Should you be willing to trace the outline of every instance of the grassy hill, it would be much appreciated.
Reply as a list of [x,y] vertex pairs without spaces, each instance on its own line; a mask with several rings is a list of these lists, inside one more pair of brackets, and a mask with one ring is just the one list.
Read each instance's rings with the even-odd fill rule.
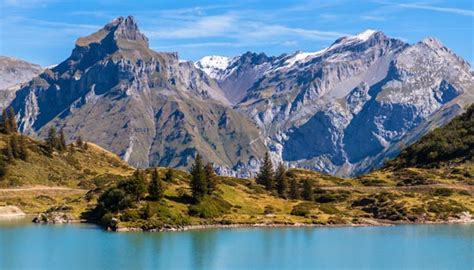
[[[301,169],[290,169],[285,174],[288,181],[295,183],[300,196],[298,199],[279,196],[275,190],[268,191],[252,179],[241,179],[229,177],[218,177],[217,191],[197,203],[193,201],[190,185],[190,174],[174,169],[172,180],[163,182],[165,191],[163,200],[154,201],[147,196],[136,202],[121,188],[131,181],[134,170],[114,155],[92,144],[86,149],[74,146],[74,151],[54,152],[51,156],[47,152],[45,143],[27,139],[29,157],[27,161],[19,160],[7,161],[7,173],[0,181],[0,204],[16,205],[29,213],[37,213],[45,211],[49,214],[60,213],[76,219],[81,218],[100,223],[117,230],[136,228],[145,230],[169,228],[192,225],[239,224],[291,224],[352,225],[390,223],[450,222],[474,214],[472,143],[473,126],[472,105],[466,112],[444,128],[435,130],[407,149],[396,159],[389,162],[385,168],[356,178],[341,178]],[[0,135],[0,148],[6,147],[10,135]],[[144,170],[145,180],[148,185],[154,168]],[[165,179],[166,168],[157,168],[159,179]],[[310,198],[302,199],[310,185],[311,191]],[[107,200],[112,208],[100,208]],[[11,186],[23,188],[12,191]],[[117,207],[126,201],[125,207]],[[437,151],[438,156],[429,153]]]

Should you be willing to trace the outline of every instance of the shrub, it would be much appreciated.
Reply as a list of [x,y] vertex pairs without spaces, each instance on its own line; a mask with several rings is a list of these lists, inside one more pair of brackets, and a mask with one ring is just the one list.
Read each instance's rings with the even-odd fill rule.
[[229,212],[232,206],[231,204],[221,198],[215,197],[206,196],[197,204],[190,206],[188,211],[191,216],[196,216],[202,218],[213,218],[221,216]]
[[305,216],[309,215],[311,211],[314,207],[314,204],[306,202],[304,202],[299,204],[298,204],[293,207],[291,213],[290,213],[291,215],[300,216]]
[[445,196],[443,197],[451,196],[454,192],[453,190],[446,188],[438,188],[434,190],[433,193],[434,196]]

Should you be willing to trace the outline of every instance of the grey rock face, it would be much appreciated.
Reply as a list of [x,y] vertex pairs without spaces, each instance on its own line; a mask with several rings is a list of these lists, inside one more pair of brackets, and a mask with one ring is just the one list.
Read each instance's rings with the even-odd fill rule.
[[21,130],[29,134],[44,137],[51,125],[63,129],[68,140],[74,140],[78,135],[118,154],[131,164],[141,167],[156,166],[189,167],[195,155],[199,152],[208,160],[225,172],[238,171],[260,159],[265,149],[257,128],[241,114],[231,109],[227,100],[214,80],[188,62],[181,63],[176,53],[158,53],[149,49],[147,38],[140,33],[133,17],[116,19],[94,34],[78,39],[70,57],[59,65],[40,74],[20,90],[12,104],[19,115]]
[[22,86],[20,85],[29,81],[34,77],[38,75],[42,72],[43,68],[37,65],[11,57],[0,56],[0,108],[4,108],[8,106],[14,97],[16,92]]
[[[437,126],[450,120],[456,113],[448,113],[440,117],[438,112],[450,108],[459,108],[474,101],[473,77],[468,64],[432,37],[413,45],[386,36],[381,32],[369,30],[356,36],[340,38],[329,47],[318,52],[310,53],[297,52],[293,54],[270,58],[256,64],[246,64],[239,67],[253,78],[237,91],[241,97],[234,107],[247,115],[262,129],[267,145],[276,161],[284,161],[291,166],[308,168],[334,174],[345,175],[358,174],[380,165],[386,157],[392,156],[403,146],[401,142],[412,142],[424,134],[432,126]],[[236,66],[229,66],[218,79],[220,85],[241,85]],[[450,109],[449,112],[458,112],[462,110]],[[431,123],[422,130],[417,128]]]

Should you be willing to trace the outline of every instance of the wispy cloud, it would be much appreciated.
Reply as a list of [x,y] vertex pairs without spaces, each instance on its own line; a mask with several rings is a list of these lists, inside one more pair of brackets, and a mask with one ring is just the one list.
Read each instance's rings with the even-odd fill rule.
[[441,7],[429,5],[412,3],[401,3],[395,5],[402,8],[414,9],[427,10],[446,13],[450,13],[459,15],[468,16],[474,16],[474,10],[455,8],[445,7]]
[[229,31],[234,32],[234,26],[237,22],[237,18],[232,15],[221,15],[219,16],[208,16],[192,22],[180,27],[169,29],[164,29],[156,31],[146,31],[146,34],[151,37],[171,39],[187,39],[194,38],[213,37],[225,35]]

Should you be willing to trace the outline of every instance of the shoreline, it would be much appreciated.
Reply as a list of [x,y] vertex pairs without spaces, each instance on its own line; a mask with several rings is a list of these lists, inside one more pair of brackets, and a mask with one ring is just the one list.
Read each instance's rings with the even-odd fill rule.
[[251,228],[332,228],[355,227],[382,227],[402,225],[431,225],[464,224],[474,224],[474,219],[468,219],[461,218],[459,219],[455,219],[435,221],[419,222],[396,222],[392,221],[368,219],[369,222],[357,224],[322,224],[300,223],[259,223],[237,224],[209,224],[197,225],[175,226],[165,226],[161,228],[156,228],[147,230],[140,227],[119,227],[114,229],[110,228],[106,228],[107,231],[122,233],[131,232],[177,232],[212,229],[228,229]]

